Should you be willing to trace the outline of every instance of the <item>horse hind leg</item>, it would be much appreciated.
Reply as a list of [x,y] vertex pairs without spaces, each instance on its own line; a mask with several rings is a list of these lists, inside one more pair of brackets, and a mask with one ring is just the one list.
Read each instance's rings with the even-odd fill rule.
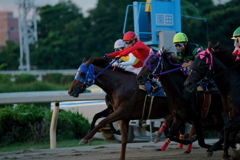
[[[224,145],[223,150],[224,148],[224,153],[222,159],[225,160],[229,160],[231,159],[229,154],[228,152],[229,146],[234,145],[232,144],[231,143],[229,139],[230,135],[230,133],[234,133],[234,132],[239,131],[240,120],[240,116],[238,116],[231,120],[226,123],[224,127]],[[237,156],[237,159],[240,159],[239,154],[240,153],[234,155]],[[237,134],[233,134],[235,135],[235,137],[231,137],[235,140]],[[234,147],[236,146],[233,146],[233,149],[235,149]]]

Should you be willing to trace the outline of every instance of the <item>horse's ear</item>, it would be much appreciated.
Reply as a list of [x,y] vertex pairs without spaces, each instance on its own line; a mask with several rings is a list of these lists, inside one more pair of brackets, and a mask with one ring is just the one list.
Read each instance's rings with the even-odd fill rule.
[[93,58],[91,57],[86,63],[87,68],[93,61]]
[[86,62],[86,58],[84,56],[84,60],[83,58],[82,63],[85,63]]
[[211,51],[213,51],[220,47],[220,42],[216,43],[211,49]]
[[210,49],[212,44],[212,42],[210,40],[208,43],[208,49]]

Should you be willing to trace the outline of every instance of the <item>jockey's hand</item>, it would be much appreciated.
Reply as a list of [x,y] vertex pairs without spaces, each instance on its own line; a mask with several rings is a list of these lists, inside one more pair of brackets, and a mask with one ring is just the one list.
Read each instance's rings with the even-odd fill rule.
[[184,68],[186,68],[190,66],[192,64],[190,63],[183,63],[182,66]]
[[102,57],[108,57],[108,54],[106,54]]
[[119,56],[115,57],[115,60],[118,60],[122,57],[117,57]]

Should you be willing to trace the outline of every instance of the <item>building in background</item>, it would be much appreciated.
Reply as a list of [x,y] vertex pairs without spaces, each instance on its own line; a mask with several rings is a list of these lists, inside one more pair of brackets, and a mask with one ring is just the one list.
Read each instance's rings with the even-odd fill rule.
[[0,49],[1,51],[2,47],[6,45],[6,40],[11,40],[18,44],[19,42],[19,32],[18,23],[18,19],[13,17],[13,13],[11,12],[0,12]]

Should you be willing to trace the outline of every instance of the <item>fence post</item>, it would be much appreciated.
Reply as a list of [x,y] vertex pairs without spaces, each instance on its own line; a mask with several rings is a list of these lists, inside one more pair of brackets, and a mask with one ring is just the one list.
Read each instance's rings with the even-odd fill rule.
[[56,131],[58,118],[59,108],[59,102],[54,102],[54,106],[52,116],[50,130],[50,149],[55,149],[56,147]]

